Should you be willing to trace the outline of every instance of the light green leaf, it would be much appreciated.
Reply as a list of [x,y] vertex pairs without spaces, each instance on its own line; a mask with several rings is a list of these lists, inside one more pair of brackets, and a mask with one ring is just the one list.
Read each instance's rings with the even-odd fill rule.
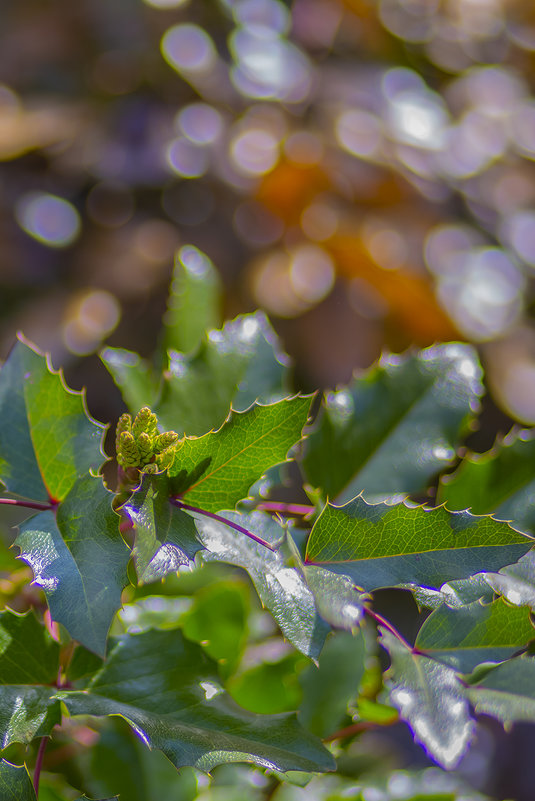
[[482,680],[475,686],[469,687],[467,693],[470,701],[478,714],[487,714],[499,719],[505,724],[509,724],[515,721],[524,721],[535,722],[535,658],[525,656],[507,661],[488,672]]
[[111,509],[112,494],[105,489],[100,478],[88,476],[78,480],[63,503],[55,511],[42,512],[20,525],[20,533],[15,543],[20,549],[20,554],[33,570],[35,583],[45,591],[52,618],[66,627],[72,637],[94,652],[104,656],[107,635],[112,619],[121,602],[121,592],[127,583],[126,568],[130,553],[119,533],[118,526],[119,519]]
[[208,333],[195,354],[188,355],[174,351],[169,352],[169,369],[165,372],[161,395],[155,410],[164,428],[189,435],[200,435],[220,426],[227,416],[231,405],[234,410],[242,411],[258,400],[266,404],[288,395],[286,388],[288,358],[280,351],[277,339],[263,312],[255,312],[226,323],[221,330],[213,330]]
[[491,514],[498,519],[510,521],[516,529],[535,535],[535,507],[533,500],[535,489],[535,478],[533,467],[535,456],[535,438],[532,431],[522,430],[512,430],[501,442],[497,441],[492,450],[480,455],[470,454],[464,458],[455,472],[443,478],[439,490],[439,498],[450,510],[470,509],[475,514]]
[[[298,672],[308,660],[293,650],[276,661],[267,660],[241,671],[227,682],[227,689],[236,702],[241,706],[256,713],[269,714],[293,711],[298,708],[301,700],[302,694],[298,681]],[[299,722],[303,723],[302,715]]]
[[148,362],[134,352],[120,348],[107,347],[101,351],[100,358],[120,390],[124,401],[131,413],[135,414],[144,406],[152,407],[156,402],[159,389],[159,382]]
[[158,580],[173,572],[177,572],[181,566],[189,566],[193,564],[194,555],[203,547],[197,537],[195,524],[190,515],[170,503],[169,498],[170,492],[168,475],[162,474],[157,476],[144,475],[141,487],[136,491],[122,508],[133,522],[135,533],[135,544],[132,552],[139,583],[143,584]]
[[512,607],[500,599],[490,604],[483,604],[479,601],[454,609],[445,604],[431,614],[424,623],[417,636],[415,647],[464,673],[469,673],[479,664],[486,662],[500,662],[506,660],[535,637],[535,631],[531,623],[529,609]]
[[450,343],[425,349],[414,355],[386,357],[377,365],[354,379],[351,384],[327,395],[322,413],[317,424],[308,438],[304,466],[306,478],[314,487],[320,487],[327,496],[346,501],[362,492],[368,500],[378,500],[397,494],[417,493],[426,488],[430,478],[453,461],[460,436],[478,407],[478,400],[483,391],[480,366],[473,347],[458,343]]
[[195,350],[199,344],[205,331],[215,328],[220,322],[220,311],[222,286],[218,273],[210,259],[193,245],[184,245],[175,255],[174,267],[168,302],[168,307],[164,317],[164,348],[166,352],[171,349],[187,353]]
[[381,628],[381,645],[390,653],[391,665],[386,678],[391,700],[399,710],[401,716],[410,726],[417,741],[421,742],[432,757],[445,768],[454,768],[469,745],[475,724],[470,716],[468,703],[464,689],[451,668],[407,648],[386,629]]
[[359,629],[355,635],[345,632],[338,632],[328,638],[320,656],[318,666],[309,665],[299,678],[304,697],[300,707],[300,719],[303,725],[322,738],[335,733],[347,717],[347,708],[350,701],[356,698],[365,668],[365,660],[367,656],[363,634]]
[[25,765],[19,766],[14,765],[3,759],[0,762],[0,796],[3,801],[36,801],[35,791],[27,769]]
[[[203,561],[222,561],[244,568],[249,574],[262,603],[270,612],[280,627],[283,634],[298,650],[313,659],[318,657],[330,627],[317,614],[313,594],[297,568],[287,566],[284,556],[279,550],[272,552],[260,544],[220,523],[196,515],[197,527],[201,540],[206,548],[202,555]],[[259,512],[244,514],[229,511],[222,513],[224,517],[247,529],[271,544],[280,541],[285,532],[270,516]]]
[[315,738],[300,727],[294,715],[263,716],[247,712],[236,705],[220,687],[215,664],[199,646],[184,639],[178,630],[168,631],[152,631],[137,635],[126,635],[114,641],[104,665],[84,691],[63,691],[58,694],[73,715],[119,715],[125,718],[149,747],[161,749],[176,767],[190,765],[205,771],[225,762],[251,762],[276,770],[330,770],[334,768],[334,760]]
[[336,573],[348,576],[359,586],[366,590],[382,587],[415,584],[438,589],[447,581],[464,578],[485,570],[493,571],[516,560],[532,546],[532,540],[514,530],[506,523],[497,521],[490,517],[476,517],[467,512],[450,513],[442,507],[433,509],[399,504],[369,504],[360,496],[344,506],[337,507],[327,504],[314,525],[307,545],[306,562],[320,565]]
[[255,405],[243,413],[232,413],[220,429],[198,438],[187,438],[178,452],[169,473],[174,479],[172,486],[174,494],[184,496],[187,503],[212,512],[235,507],[236,503],[247,496],[250,487],[274,464],[285,461],[289,450],[301,437],[301,433],[307,419],[311,398],[298,396],[266,406]]
[[105,427],[90,418],[86,409],[84,395],[70,390],[66,387],[61,371],[55,372],[48,360],[21,338],[15,345],[0,371],[0,480],[10,492],[39,501],[63,501],[78,477],[98,468],[105,458],[102,446]]

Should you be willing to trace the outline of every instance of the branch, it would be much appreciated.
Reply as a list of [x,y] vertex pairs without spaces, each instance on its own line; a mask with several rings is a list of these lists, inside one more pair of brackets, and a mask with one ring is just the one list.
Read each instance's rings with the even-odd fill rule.
[[18,506],[42,511],[51,510],[54,505],[50,504],[14,499],[0,498],[0,504]]
[[34,772],[34,778],[33,782],[36,798],[38,798],[39,786],[40,775],[42,767],[44,755],[45,753],[49,738],[49,736],[44,736],[41,740],[38,751],[36,761]]
[[228,526],[241,533],[247,536],[259,544],[269,549],[270,551],[275,552],[276,548],[260,537],[254,534],[245,528],[219,515],[185,503],[176,498],[170,498],[170,502],[177,507],[186,511],[190,511],[207,517]]

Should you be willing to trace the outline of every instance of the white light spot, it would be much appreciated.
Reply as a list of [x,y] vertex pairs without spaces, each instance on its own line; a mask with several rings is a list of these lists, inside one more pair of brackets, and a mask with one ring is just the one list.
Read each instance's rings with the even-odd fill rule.
[[168,29],[161,40],[161,52],[166,61],[179,72],[194,73],[206,73],[214,67],[217,58],[214,44],[206,32],[200,27],[194,24],[185,23],[176,25]]
[[208,681],[204,681],[200,682],[200,686],[204,691],[206,700],[209,700],[214,697],[222,693],[223,689]]

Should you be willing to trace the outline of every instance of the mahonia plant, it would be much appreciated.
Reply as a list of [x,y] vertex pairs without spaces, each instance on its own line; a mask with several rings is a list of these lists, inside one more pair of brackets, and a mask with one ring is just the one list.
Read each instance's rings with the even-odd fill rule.
[[[35,347],[20,337],[0,370],[0,473],[3,534],[11,523],[19,526],[13,548],[30,569],[21,571],[8,548],[1,549],[0,673],[1,799],[72,799],[79,791],[100,799],[118,793],[123,801],[166,796],[213,799],[232,774],[237,790],[257,800],[287,799],[287,782],[311,782],[314,798],[355,797],[373,787],[376,798],[389,798],[390,776],[351,775],[351,758],[364,755],[374,770],[379,767],[359,738],[370,728],[388,744],[387,726],[407,724],[436,767],[403,772],[404,797],[483,799],[454,769],[469,752],[481,712],[507,725],[519,720],[535,722],[535,663],[531,612],[535,607],[533,431],[513,431],[485,455],[456,455],[475,418],[484,384],[476,352],[467,344],[448,343],[382,360],[325,396],[314,423],[309,418],[312,397],[291,394],[288,361],[263,313],[243,315],[218,327],[218,282],[206,256],[203,270],[189,268],[178,255],[160,352],[151,363],[123,349],[106,348],[100,356],[122,392],[127,408],[116,427],[117,478],[112,477],[102,446],[106,427],[89,417],[83,394],[68,390],[63,377]],[[404,626],[393,624],[394,608],[379,606],[377,590],[411,593],[420,612]],[[303,479],[297,504],[280,500],[289,458],[297,460]],[[90,744],[91,758],[80,753],[83,742]]]

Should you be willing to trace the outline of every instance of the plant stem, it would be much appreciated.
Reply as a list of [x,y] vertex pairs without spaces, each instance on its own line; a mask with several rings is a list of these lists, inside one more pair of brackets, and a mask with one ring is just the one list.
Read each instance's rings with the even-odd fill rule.
[[33,781],[36,798],[38,798],[39,786],[40,775],[42,767],[44,755],[45,753],[49,738],[48,736],[44,736],[41,740],[38,751],[36,761],[34,772],[34,781]]
[[392,624],[387,621],[383,616],[377,613],[368,607],[364,606],[364,611],[379,624],[381,625],[393,634],[406,648],[412,652],[416,651],[403,637]]
[[48,504],[15,499],[0,498],[0,504],[11,505],[23,507],[43,511],[53,509],[52,504]]
[[315,508],[314,506],[280,502],[274,501],[263,501],[255,508],[258,510],[272,512],[280,512],[283,514],[292,515],[305,516],[313,512]]
[[254,534],[245,528],[215,513],[210,512],[191,505],[187,504],[176,498],[171,498],[170,502],[174,505],[186,511],[190,511],[207,517],[230,527],[247,536],[259,544],[269,549],[271,551],[275,553],[276,549],[271,545],[260,537]]
[[323,739],[324,742],[329,742],[351,736],[360,732],[383,726],[390,726],[397,722],[397,718],[395,719],[380,723],[369,721],[361,721],[357,722],[337,731]]

